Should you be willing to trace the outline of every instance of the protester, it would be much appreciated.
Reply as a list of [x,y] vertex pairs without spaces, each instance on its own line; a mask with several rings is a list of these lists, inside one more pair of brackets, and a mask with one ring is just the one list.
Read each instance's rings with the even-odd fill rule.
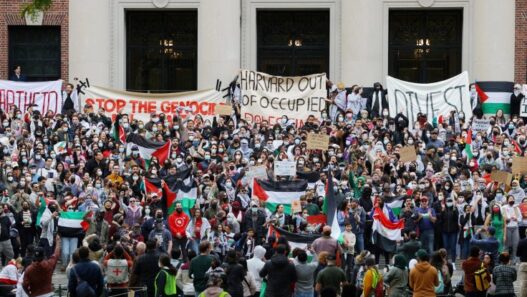
[[265,293],[266,297],[288,297],[292,295],[291,285],[297,281],[297,276],[295,266],[287,260],[287,248],[283,245],[278,245],[274,255],[266,263],[259,273],[261,278],[267,278],[267,285]]
[[504,252],[499,255],[499,264],[493,270],[492,275],[493,283],[496,285],[495,296],[515,296],[514,283],[517,278],[517,273],[516,269],[512,266],[510,266],[510,257],[508,253]]
[[413,292],[413,297],[436,296],[435,287],[439,285],[438,271],[434,267],[430,265],[429,260],[430,258],[426,250],[421,249],[416,253],[416,257],[418,262],[415,267],[411,269],[409,277],[409,285]]
[[[80,247],[79,250],[79,256],[80,260],[70,271],[68,278],[68,289],[70,296],[74,297],[79,294],[79,289],[86,289],[81,286],[81,282],[86,282],[88,287],[92,289],[94,294],[92,296],[99,296],[102,294],[104,287],[104,277],[101,270],[99,266],[89,260],[89,251],[87,247]],[[87,294],[86,292],[82,292],[83,294]],[[85,296],[89,296],[91,295],[82,295]]]
[[[354,296],[360,295],[368,269],[364,265],[370,251],[386,264],[394,253],[399,253],[384,280],[393,284],[391,294],[403,295],[403,267],[412,267],[416,274],[426,261],[415,264],[415,254],[421,248],[431,255],[448,291],[451,263],[469,258],[465,263],[477,262],[469,254],[471,246],[478,246],[486,253],[484,266],[490,270],[497,262],[498,252],[507,251],[524,263],[526,242],[522,240],[527,217],[525,173],[513,174],[511,181],[499,182],[491,175],[496,170],[512,172],[512,159],[523,155],[527,148],[526,121],[517,114],[522,91],[514,89],[513,116],[498,110],[495,115],[477,113],[472,119],[455,110],[440,115],[433,111],[392,110],[385,89],[377,82],[372,89],[355,85],[350,88],[327,81],[328,106],[300,121],[291,120],[291,115],[282,115],[277,118],[246,118],[239,102],[241,90],[232,90],[239,98],[229,97],[234,112],[229,116],[202,116],[193,109],[176,106],[162,113],[152,112],[146,119],[122,111],[108,112],[97,103],[81,101],[76,86],[65,83],[59,114],[30,106],[21,110],[15,104],[0,112],[0,191],[0,251],[7,263],[17,255],[26,255],[32,245],[37,246],[38,261],[27,267],[23,276],[39,294],[50,289],[51,279],[44,275],[45,283],[35,283],[35,266],[43,275],[50,273],[58,232],[62,240],[62,267],[69,266],[68,276],[73,272],[72,256],[80,241],[88,248],[89,258],[106,266],[109,294],[132,287],[147,287],[149,297],[155,294],[156,275],[170,287],[171,270],[162,254],[172,255],[170,261],[176,269],[176,285],[183,295],[218,294],[224,289],[234,296],[253,294],[244,280],[254,279],[257,296],[329,295],[347,292],[334,283],[312,293],[324,270],[337,270],[325,257],[341,259]],[[274,174],[275,165],[283,161],[294,162],[296,173],[288,177]],[[212,257],[216,257],[213,270],[225,267],[225,279],[208,282],[207,273],[211,269]],[[327,147],[312,149],[311,133],[329,136]],[[295,252],[296,261],[288,258],[299,244],[312,246],[314,255],[307,249]],[[402,149],[416,152],[412,161],[402,163]],[[487,130],[475,125],[474,119],[488,120]],[[22,81],[25,77],[17,66],[12,79]],[[240,278],[238,262],[242,263],[246,257],[247,269]],[[471,283],[473,271],[467,268],[463,281]],[[470,99],[481,109],[477,91]],[[189,252],[201,254],[189,261]],[[292,185],[297,183],[303,186],[293,192]],[[468,295],[477,294],[468,284]],[[119,272],[128,268],[129,278]],[[520,279],[524,271],[520,265],[518,272]],[[334,218],[337,228],[328,225]]]
[[24,291],[30,296],[40,296],[53,293],[52,283],[51,281],[60,253],[60,237],[57,236],[55,241],[56,245],[53,255],[48,259],[45,258],[46,253],[44,248],[40,247],[36,248],[34,255],[34,262],[26,268],[24,275],[23,286]]
[[[464,291],[467,297],[482,297],[486,295],[486,291],[478,291],[476,287],[474,274],[478,270],[482,268],[482,263],[479,258],[480,254],[480,249],[476,246],[472,246],[470,252],[470,257],[462,263],[462,268],[464,272]],[[490,278],[488,281],[490,282]]]

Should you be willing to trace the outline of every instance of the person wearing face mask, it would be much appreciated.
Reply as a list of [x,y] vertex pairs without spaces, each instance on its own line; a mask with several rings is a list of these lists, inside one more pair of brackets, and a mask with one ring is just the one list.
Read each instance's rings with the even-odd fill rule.
[[264,212],[258,207],[258,203],[253,200],[250,204],[250,208],[246,212],[243,217],[242,222],[240,226],[242,232],[246,232],[251,229],[255,232],[255,236],[256,244],[260,244],[265,235],[265,231],[264,227],[266,220],[266,216]]
[[108,241],[108,233],[110,227],[108,223],[104,218],[104,211],[98,211],[93,213],[92,218],[90,224],[86,233],[86,237],[95,236],[99,239],[101,245],[105,246]]
[[20,239],[20,253],[23,258],[26,254],[26,249],[29,244],[33,244],[36,228],[35,230],[36,212],[31,210],[29,201],[23,201],[22,204],[22,209],[16,215],[15,219]]
[[504,243],[504,251],[509,252],[514,263],[516,263],[517,248],[519,241],[519,223],[522,219],[522,215],[518,205],[515,204],[515,198],[510,194],[507,199],[507,204],[502,207],[502,211],[506,222],[506,233],[505,238],[507,239]]
[[515,200],[515,204],[520,204],[523,199],[527,197],[526,196],[524,189],[521,188],[518,180],[513,180],[511,184],[511,188],[507,194],[507,195],[511,195],[513,196]]
[[370,97],[368,98],[366,106],[368,111],[372,118],[379,117],[382,115],[382,111],[385,109],[389,110],[389,105],[386,96],[386,92],[383,87],[379,82],[376,82],[373,87],[373,91]]
[[495,230],[495,237],[499,243],[498,251],[501,252],[503,249],[504,243],[506,240],[506,230],[507,232],[506,225],[507,227],[506,219],[502,213],[501,208],[498,204],[494,204],[491,208],[491,213],[487,215],[484,227],[487,231],[491,228]]
[[454,203],[452,198],[448,198],[445,203],[442,207],[438,219],[441,230],[443,242],[443,247],[447,250],[449,255],[452,257],[452,261],[455,262],[456,258],[456,249],[458,236],[458,232],[459,228],[458,223],[459,214],[457,208],[454,207]]
[[156,218],[155,222],[155,226],[153,230],[149,233],[148,239],[156,241],[158,246],[161,253],[171,253],[173,244],[172,236],[170,232],[166,227],[162,218]]
[[183,261],[186,262],[188,257],[187,252],[186,246],[188,241],[188,235],[186,231],[190,220],[189,216],[183,212],[182,203],[178,202],[175,207],[176,211],[173,212],[168,218],[168,225],[171,233],[173,237],[173,247],[182,251]]
[[[48,258],[51,255],[56,225],[56,220],[59,216],[58,209],[56,202],[52,201],[48,205],[45,209],[40,218],[40,222],[37,218],[37,223],[39,222],[40,227],[42,228],[39,246],[42,246],[44,248],[45,254]],[[1,234],[4,234],[3,229]],[[0,242],[1,240],[1,235],[0,236]]]

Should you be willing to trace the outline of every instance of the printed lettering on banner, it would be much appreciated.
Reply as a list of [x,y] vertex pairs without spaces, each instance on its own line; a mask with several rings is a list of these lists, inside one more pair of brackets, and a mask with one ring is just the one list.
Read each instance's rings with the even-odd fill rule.
[[241,108],[242,118],[249,120],[254,123],[264,121],[268,121],[272,126],[276,123],[285,115],[291,120],[295,122],[296,126],[302,126],[307,117],[312,115],[319,119],[321,112],[325,110],[327,93],[326,86],[326,74],[322,73],[304,76],[292,77],[273,76],[265,73],[247,70],[241,70],[239,82],[241,87],[242,97]]
[[128,114],[131,119],[141,120],[145,122],[150,121],[150,114],[153,113],[159,114],[164,113],[170,121],[173,115],[178,115],[183,119],[191,116],[200,115],[205,119],[212,120],[217,115],[216,108],[220,105],[225,104],[225,99],[222,98],[221,93],[215,90],[209,90],[174,93],[144,93],[130,92],[94,86],[91,86],[83,90],[85,94],[81,96],[81,105],[90,104],[97,109],[104,108],[107,115],[114,117],[120,112]]
[[291,205],[292,213],[295,214],[303,211],[302,210],[302,209],[300,200],[292,200]]
[[469,81],[468,72],[465,72],[444,81],[426,84],[413,83],[404,81],[388,76],[387,79],[387,85],[390,116],[394,117],[400,112],[407,116],[410,123],[414,123],[417,119],[417,115],[420,113],[426,114],[429,120],[443,116],[449,116],[451,111],[464,112],[466,120],[472,118],[472,110],[469,86]]
[[296,163],[295,161],[291,161],[285,160],[287,161],[275,161],[274,164],[274,172],[275,176],[296,176]]
[[475,132],[487,132],[490,127],[490,119],[473,119],[472,124],[472,130]]
[[5,111],[9,111],[11,106],[15,106],[23,112],[25,112],[29,106],[35,104],[34,110],[39,110],[41,114],[45,114],[49,111],[52,111],[56,114],[62,112],[62,80],[38,82],[19,82],[3,80],[0,80],[0,108]]
[[307,135],[306,143],[307,145],[307,149],[322,150],[327,150],[329,145],[329,135],[323,134],[318,134],[310,133],[308,134]]

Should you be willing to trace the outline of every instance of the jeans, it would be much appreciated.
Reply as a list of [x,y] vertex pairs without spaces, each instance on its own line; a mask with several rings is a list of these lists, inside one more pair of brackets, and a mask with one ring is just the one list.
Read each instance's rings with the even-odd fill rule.
[[201,241],[200,239],[194,239],[190,241],[189,240],[190,249],[192,249],[198,256],[199,254],[199,245]]
[[354,248],[355,252],[355,253],[359,253],[364,250],[364,235],[363,233],[360,233],[356,234],[356,243]]
[[427,251],[430,255],[433,251],[434,241],[434,229],[430,229],[428,230],[422,230],[420,234],[420,241],[423,249],[427,250]]
[[470,247],[470,243],[469,239],[464,239],[462,243],[460,243],[460,246],[461,254],[460,258],[464,260],[468,258],[469,254]]
[[514,264],[517,253],[517,248],[519,241],[519,232],[518,227],[507,227],[506,230],[507,234],[506,235],[506,241],[504,244],[504,251],[509,253],[511,255],[511,259]]
[[74,252],[77,248],[78,244],[78,238],[76,237],[62,237],[61,240],[62,260],[62,264],[64,268],[68,265],[70,258]]
[[313,291],[307,291],[305,292],[296,290],[294,293],[294,297],[313,297],[314,295]]
[[447,233],[443,232],[442,235],[444,248],[446,249],[448,254],[451,256],[452,262],[453,263],[455,263],[456,257],[456,250],[458,234],[457,232],[453,232]]

